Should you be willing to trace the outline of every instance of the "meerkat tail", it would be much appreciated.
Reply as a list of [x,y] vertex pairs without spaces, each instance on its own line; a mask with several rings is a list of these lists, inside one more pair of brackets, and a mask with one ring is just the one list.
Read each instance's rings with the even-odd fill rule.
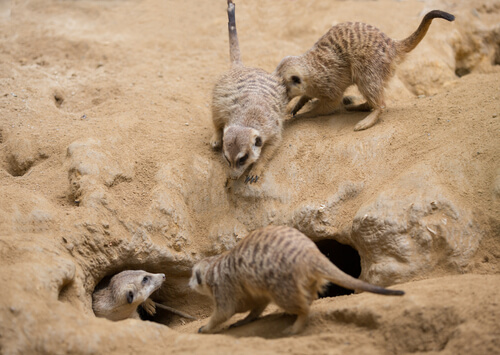
[[169,311],[182,317],[194,320],[196,320],[198,319],[188,314],[165,305],[155,302],[156,307]]
[[318,265],[318,269],[323,277],[329,281],[345,288],[362,291],[386,295],[404,295],[404,291],[398,290],[392,290],[388,289],[378,286],[370,284],[361,280],[355,278],[345,273],[338,268],[330,262],[325,261]]
[[231,63],[240,63],[241,61],[239,44],[236,27],[235,16],[235,5],[232,0],[228,0],[228,11],[227,9],[228,17],[228,27],[229,37],[230,53],[230,57]]
[[399,52],[407,53],[413,50],[420,42],[426,34],[431,23],[434,18],[441,18],[451,22],[455,19],[454,15],[448,13],[443,11],[437,10],[433,10],[426,14],[420,24],[416,31],[406,39],[400,41],[396,41],[396,45]]

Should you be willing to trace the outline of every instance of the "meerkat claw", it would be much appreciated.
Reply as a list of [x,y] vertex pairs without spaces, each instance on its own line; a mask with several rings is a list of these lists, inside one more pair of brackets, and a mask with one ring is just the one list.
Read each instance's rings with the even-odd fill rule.
[[250,175],[252,176],[247,176],[245,180],[246,185],[248,183],[253,184],[251,183],[256,183],[258,181],[259,177],[258,175]]

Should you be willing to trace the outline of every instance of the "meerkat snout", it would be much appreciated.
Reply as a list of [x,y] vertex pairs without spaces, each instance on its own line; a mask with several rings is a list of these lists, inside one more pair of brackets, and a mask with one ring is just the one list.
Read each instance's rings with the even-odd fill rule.
[[129,288],[126,294],[126,299],[129,304],[138,303],[138,304],[142,303],[146,299],[155,291],[161,287],[166,278],[165,274],[161,273],[162,274],[145,274],[140,281],[140,285],[137,284],[137,282],[129,284]]
[[253,128],[241,126],[229,126],[224,129],[223,154],[225,159],[228,164],[230,170],[229,175],[231,179],[235,180],[239,178],[247,169],[251,165],[259,159],[263,142],[259,132]]

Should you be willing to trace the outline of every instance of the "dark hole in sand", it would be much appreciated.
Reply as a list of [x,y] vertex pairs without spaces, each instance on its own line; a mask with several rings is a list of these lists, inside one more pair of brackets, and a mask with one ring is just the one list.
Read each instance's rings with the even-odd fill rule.
[[[358,278],[361,272],[360,256],[357,250],[348,245],[342,244],[334,240],[326,239],[315,243],[321,252],[335,265],[344,272],[355,278]],[[325,291],[319,295],[320,298],[327,297],[333,297],[343,295],[353,294],[355,291],[330,283]]]

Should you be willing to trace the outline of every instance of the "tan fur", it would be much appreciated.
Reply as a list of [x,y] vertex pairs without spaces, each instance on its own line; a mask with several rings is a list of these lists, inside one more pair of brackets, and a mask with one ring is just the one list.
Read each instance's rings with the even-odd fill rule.
[[262,174],[268,162],[273,155],[281,140],[282,126],[287,101],[285,89],[280,79],[260,69],[246,67],[241,63],[235,22],[234,5],[232,1],[228,1],[228,23],[230,47],[231,69],[222,75],[214,87],[212,102],[212,115],[215,132],[210,142],[212,148],[217,149],[222,147],[223,156],[229,167],[229,179],[237,180],[253,163],[252,169],[245,182],[255,183]]
[[105,318],[116,321],[131,318],[140,318],[136,308],[140,305],[148,314],[153,315],[156,313],[156,308],[161,308],[185,318],[196,319],[195,317],[165,305],[155,302],[149,298],[152,293],[161,287],[165,279],[165,275],[148,273],[142,270],[127,270],[114,275],[110,280],[108,285],[94,292],[93,297],[93,309],[96,316]]
[[347,106],[348,110],[368,111],[373,110],[369,115],[355,126],[355,130],[361,130],[369,128],[377,122],[382,111],[385,107],[384,96],[384,90],[389,80],[394,74],[396,65],[402,61],[407,53],[414,49],[423,38],[434,18],[442,18],[450,21],[454,21],[454,16],[443,11],[435,10],[426,14],[417,30],[405,40],[397,41],[390,38],[373,26],[362,23],[345,23],[334,26],[308,51],[304,55],[285,57],[277,67],[276,74],[284,79],[289,99],[301,96],[290,112],[294,115],[312,98],[318,99],[310,111],[296,115],[296,117],[311,117],[329,114],[341,104],[343,92],[351,85],[356,84],[367,102],[363,104]]
[[403,295],[404,291],[390,290],[369,284],[344,273],[328,260],[310,239],[296,229],[282,226],[270,226],[252,232],[231,250],[217,256],[207,258],[194,265],[190,282],[191,288],[212,298],[214,302],[214,311],[207,325],[199,329],[201,333],[208,333],[216,331],[218,326],[230,318],[233,314],[250,311],[249,315],[234,325],[245,324],[259,317],[269,303],[273,302],[291,314],[297,314],[298,318],[293,325],[286,333],[293,334],[302,331],[306,324],[311,303],[329,281],[350,289],[390,295]]
[[151,314],[155,313],[155,306],[153,301],[149,299],[150,295],[155,291],[160,288],[165,279],[165,274],[154,274],[148,273],[142,270],[127,270],[114,275],[107,286],[94,292],[93,297],[93,309],[96,316],[110,319],[115,321],[130,318],[139,318],[137,311],[137,307],[142,304],[147,312]]

